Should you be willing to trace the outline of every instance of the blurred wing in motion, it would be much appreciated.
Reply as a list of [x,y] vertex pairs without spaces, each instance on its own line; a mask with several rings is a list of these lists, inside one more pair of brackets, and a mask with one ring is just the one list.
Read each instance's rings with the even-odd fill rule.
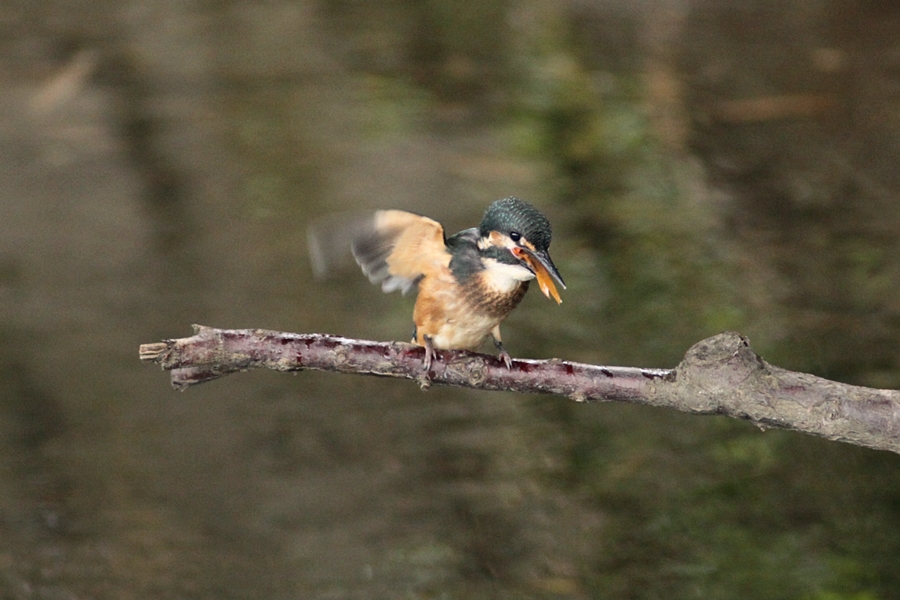
[[354,238],[351,247],[354,258],[372,283],[381,283],[383,291],[391,292],[399,289],[404,295],[416,286],[422,277],[448,267],[451,257],[447,249],[442,226],[432,219],[412,213],[396,210],[384,210],[376,212],[370,220],[367,228]]
[[343,217],[311,228],[309,237],[310,255],[316,275],[323,276],[342,264],[348,246],[354,258],[372,283],[381,283],[384,292],[399,290],[405,294],[415,287],[422,277],[448,267],[451,257],[447,249],[442,226],[434,220],[412,213],[396,210],[382,210],[366,215],[356,215],[351,218]]
[[354,265],[354,261],[350,250],[354,237],[360,234],[364,229],[364,223],[371,219],[371,214],[349,213],[345,214],[336,214],[317,220],[309,226],[307,233],[308,252],[314,276],[318,279],[324,279],[338,272],[343,271]]

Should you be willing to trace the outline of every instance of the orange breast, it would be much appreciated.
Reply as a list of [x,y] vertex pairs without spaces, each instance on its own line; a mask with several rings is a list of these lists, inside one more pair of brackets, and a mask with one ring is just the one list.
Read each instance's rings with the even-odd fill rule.
[[487,287],[476,274],[463,286],[459,285],[448,269],[425,277],[421,282],[414,313],[417,335],[416,343],[424,345],[423,335],[431,336],[435,348],[450,349],[476,349],[496,326],[500,324],[519,302],[527,289],[526,282],[508,294],[500,295],[487,292]]

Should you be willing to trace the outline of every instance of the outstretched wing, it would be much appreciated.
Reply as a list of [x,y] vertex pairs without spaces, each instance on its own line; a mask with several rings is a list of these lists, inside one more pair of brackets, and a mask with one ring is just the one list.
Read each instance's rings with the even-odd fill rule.
[[377,212],[361,226],[352,239],[351,248],[354,257],[364,272],[373,283],[380,283],[384,292],[400,290],[404,295],[417,285],[422,277],[448,267],[451,257],[445,241],[443,228],[438,222],[423,216],[399,210],[382,210]]

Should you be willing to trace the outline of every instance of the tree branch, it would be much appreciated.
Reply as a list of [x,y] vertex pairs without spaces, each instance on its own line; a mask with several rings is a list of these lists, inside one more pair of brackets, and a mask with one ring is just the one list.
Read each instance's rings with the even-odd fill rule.
[[426,390],[432,383],[481,389],[564,395],[579,402],[616,401],[667,407],[695,414],[717,414],[748,420],[763,429],[773,427],[804,432],[830,439],[900,453],[900,391],[872,389],[840,383],[769,365],[751,349],[746,338],[730,331],[694,344],[676,369],[649,369],[597,366],[558,360],[513,360],[512,370],[492,356],[460,351],[440,351],[428,377],[423,372],[424,349],[399,342],[375,342],[318,334],[298,334],[261,330],[224,330],[194,325],[195,336],[140,346],[140,360],[155,362],[171,372],[172,385],[179,390],[235,372],[262,367],[282,371],[298,371],[310,369],[412,379]]

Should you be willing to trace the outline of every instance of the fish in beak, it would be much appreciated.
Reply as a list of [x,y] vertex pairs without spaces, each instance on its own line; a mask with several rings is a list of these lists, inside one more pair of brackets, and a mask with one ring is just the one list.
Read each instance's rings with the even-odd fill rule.
[[518,246],[512,249],[513,254],[519,259],[524,261],[534,273],[542,293],[547,297],[556,300],[559,305],[562,301],[554,283],[554,279],[563,289],[567,289],[557,269],[551,259],[548,252],[535,250],[522,246]]

